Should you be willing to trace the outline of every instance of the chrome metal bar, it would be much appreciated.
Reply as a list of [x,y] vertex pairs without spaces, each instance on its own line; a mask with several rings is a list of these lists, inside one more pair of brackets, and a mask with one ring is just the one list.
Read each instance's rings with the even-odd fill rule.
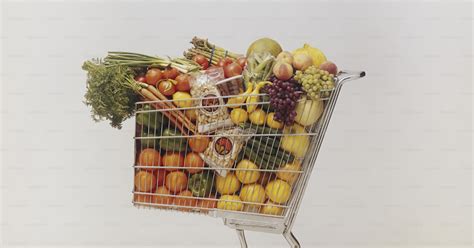
[[296,187],[297,191],[294,195],[294,198],[291,203],[290,209],[290,213],[288,213],[286,221],[287,231],[291,230],[297,213],[300,207],[303,195],[308,183],[311,174],[315,164],[323,140],[329,123],[333,112],[340,92],[345,82],[359,78],[365,76],[365,72],[352,72],[342,71],[338,76],[336,87],[332,93],[329,100],[324,113],[317,130],[318,130],[319,134],[316,139],[315,138],[310,146],[310,150],[312,153],[309,160],[306,163],[307,168],[302,167],[305,171],[302,178],[299,181]]
[[296,238],[292,232],[290,231],[291,232],[287,232],[283,233],[283,235],[289,244],[291,248],[300,248],[301,246]]
[[248,247],[247,244],[245,236],[244,230],[238,229],[236,231],[240,241],[241,247],[242,248],[246,248]]

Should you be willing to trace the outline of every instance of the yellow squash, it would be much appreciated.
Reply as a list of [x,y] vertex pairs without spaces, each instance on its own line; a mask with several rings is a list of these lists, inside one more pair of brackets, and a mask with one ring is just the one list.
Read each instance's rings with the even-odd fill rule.
[[230,98],[229,99],[227,103],[229,108],[235,108],[242,107],[238,104],[243,104],[246,100],[249,94],[252,92],[253,88],[253,84],[249,82],[248,84],[247,82],[247,90],[241,94],[238,95],[238,96]]
[[247,106],[247,112],[250,113],[251,113],[256,110],[259,100],[259,98],[258,94],[260,94],[260,89],[264,87],[264,86],[268,84],[272,84],[271,82],[267,81],[262,81],[257,84],[251,94],[246,100]]

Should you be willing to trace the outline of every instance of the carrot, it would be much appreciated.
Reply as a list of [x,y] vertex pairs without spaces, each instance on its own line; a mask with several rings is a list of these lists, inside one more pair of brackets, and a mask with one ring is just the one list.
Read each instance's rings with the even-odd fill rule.
[[149,85],[148,84],[147,89],[151,92],[156,96],[162,100],[164,100],[159,97],[161,94],[157,89],[155,89],[157,88],[151,85]]
[[[177,120],[170,112],[171,111],[163,111],[163,114],[180,130],[183,135],[188,133],[186,131],[183,127]],[[140,93],[146,100],[153,101],[157,101],[161,100],[159,99],[150,91],[148,89],[142,88],[141,90],[140,88]],[[152,104],[156,109],[169,109],[162,103],[164,102],[157,102]]]
[[170,109],[172,109],[176,107],[170,102],[169,101],[167,97],[157,90],[154,86],[142,83],[139,84],[147,88],[150,92],[154,94],[157,99],[156,101],[161,100],[167,105],[170,110],[169,112],[176,117],[177,121],[181,122],[190,132],[194,134],[196,129],[196,127],[187,116],[183,115],[185,114],[178,110],[174,111]]
[[144,88],[140,89],[140,94],[147,99],[154,101],[158,101],[159,100],[153,93],[148,90]]

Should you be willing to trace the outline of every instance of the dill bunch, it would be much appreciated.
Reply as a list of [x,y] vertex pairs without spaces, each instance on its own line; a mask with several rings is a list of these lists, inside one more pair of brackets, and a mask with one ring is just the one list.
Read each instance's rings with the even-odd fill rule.
[[93,120],[97,122],[105,120],[109,120],[112,127],[120,129],[123,121],[134,115],[135,111],[135,102],[139,101],[139,96],[137,86],[132,84],[134,72],[129,67],[117,65],[115,66],[107,66],[100,60],[85,61],[81,69],[87,71],[87,89],[84,102],[86,105],[91,107],[91,115]]

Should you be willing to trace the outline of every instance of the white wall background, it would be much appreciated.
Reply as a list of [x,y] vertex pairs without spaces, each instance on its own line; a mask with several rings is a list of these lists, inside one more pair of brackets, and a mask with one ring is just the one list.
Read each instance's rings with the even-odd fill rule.
[[[472,97],[472,2],[437,1],[395,2],[364,1],[356,3],[344,1],[288,1],[273,2],[239,1],[225,3],[221,1],[181,2],[53,1],[3,1],[1,15],[1,163],[1,246],[96,246],[165,247],[169,246],[238,247],[238,241],[233,231],[223,226],[219,219],[185,214],[135,209],[131,204],[133,135],[131,120],[120,131],[110,128],[107,123],[94,124],[89,117],[89,109],[81,103],[85,89],[85,73],[79,68],[84,60],[105,55],[108,50],[121,50],[173,56],[180,55],[195,34],[235,51],[245,51],[250,42],[262,36],[274,37],[289,51],[307,42],[322,49],[340,68],[366,70],[368,76],[362,80],[348,83],[343,90],[295,226],[295,232],[304,247],[369,247],[467,246],[472,244]],[[279,236],[250,233],[247,238],[251,247],[287,247]]]

